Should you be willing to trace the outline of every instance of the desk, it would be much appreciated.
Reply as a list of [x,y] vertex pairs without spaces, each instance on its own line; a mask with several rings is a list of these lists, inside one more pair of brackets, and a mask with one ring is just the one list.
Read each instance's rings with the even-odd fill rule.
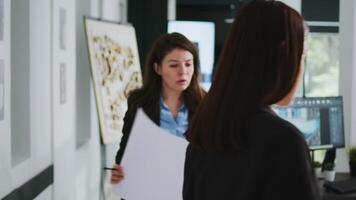
[[[356,193],[340,194],[336,194],[331,192],[327,192],[323,186],[324,182],[323,180],[320,180],[319,183],[320,190],[323,198],[321,199],[326,200],[356,200]],[[335,181],[341,180],[345,180],[350,178],[350,175],[347,173],[337,173],[336,176]]]

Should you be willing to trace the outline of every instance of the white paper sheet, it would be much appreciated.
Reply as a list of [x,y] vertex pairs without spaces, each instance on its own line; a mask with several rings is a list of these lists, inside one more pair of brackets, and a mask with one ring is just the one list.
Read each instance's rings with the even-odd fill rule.
[[175,136],[154,124],[144,113],[140,108],[137,112],[136,117],[121,163],[124,169],[125,175],[125,179],[119,184],[114,187],[114,190],[118,195],[126,200],[182,200],[182,192],[185,154],[188,143],[185,139]]

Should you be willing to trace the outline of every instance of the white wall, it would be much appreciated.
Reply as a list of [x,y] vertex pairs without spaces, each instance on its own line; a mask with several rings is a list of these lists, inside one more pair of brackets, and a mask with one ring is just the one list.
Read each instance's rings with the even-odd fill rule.
[[120,4],[120,0],[102,0],[102,13],[101,18],[106,20],[113,21],[118,21],[120,17],[119,8]]
[[[83,16],[90,16],[118,22],[127,19],[127,0],[76,0],[32,0],[28,1],[16,0],[5,0],[4,15],[5,19],[4,24],[5,29],[4,40],[0,42],[0,59],[4,60],[4,79],[5,84],[4,97],[5,104],[4,119],[0,121],[0,198],[4,197],[52,164],[54,164],[54,184],[41,193],[36,199],[81,200],[96,200],[100,197],[102,165],[112,165],[118,144],[101,146],[95,100],[91,85],[90,72],[83,23]],[[28,102],[29,116],[29,127],[22,130],[30,135],[28,140],[16,136],[21,142],[28,143],[29,151],[26,157],[12,165],[11,137],[12,133],[11,125],[21,124],[17,117],[11,118],[11,103],[16,99],[11,99],[11,90],[22,87],[14,79],[12,88],[11,81],[12,75],[16,80],[16,73],[11,74],[11,35],[24,39],[18,45],[19,50],[23,46],[25,56],[21,55],[14,55],[14,60],[19,59],[20,63],[27,60],[28,68],[28,73],[22,76],[28,77],[28,84],[29,94],[22,97]],[[11,33],[10,21],[11,14],[10,3],[22,5],[24,12],[16,7],[13,14],[17,26],[22,32]],[[102,159],[107,162],[108,164],[101,164]],[[61,23],[61,13],[65,20]],[[106,153],[103,157],[101,150]]]
[[31,155],[33,163],[29,164],[29,168],[36,168],[30,177],[42,171],[53,163],[52,158],[51,114],[51,67],[51,16],[51,3],[47,0],[30,0],[30,107]]
[[[76,117],[75,102],[75,76],[76,72],[75,53],[76,46],[75,41],[75,1],[67,0],[53,0],[52,9],[52,83],[53,129],[53,144],[54,170],[53,199],[73,199],[76,191],[74,180],[75,174],[75,150],[76,138],[75,136],[76,126],[75,115]],[[64,69],[61,73],[61,64]]]
[[11,93],[10,88],[10,54],[10,15],[10,0],[4,0],[4,40],[0,42],[0,59],[4,61],[4,97],[4,119],[0,121],[0,175],[1,179],[0,184],[0,199],[10,192],[14,186],[10,171],[11,171],[11,154],[10,137],[11,139],[10,118],[11,120],[10,111],[11,106],[10,104],[11,100],[10,97]]
[[[52,164],[51,108],[51,47],[51,2],[46,0],[30,0],[29,2],[18,0],[5,0],[5,39],[0,51],[2,56],[5,60],[5,119],[0,122],[0,158],[1,166],[0,175],[1,179],[0,188],[0,199],[26,182]],[[23,130],[24,134],[28,134],[30,139],[26,141],[21,141],[29,143],[28,154],[17,162],[13,162],[16,153],[16,149],[11,150],[11,146],[17,141],[23,139],[20,137],[11,137],[13,130],[11,130],[11,124],[14,126],[21,124],[21,120],[11,119],[11,113],[15,109],[10,106],[15,99],[11,99],[11,90],[17,89],[21,87],[21,82],[11,81],[11,78],[16,79],[19,73],[11,73],[11,68],[20,68],[15,66],[18,62],[9,63],[17,59],[27,59],[28,79],[27,87],[29,90],[29,95],[20,96],[16,98],[23,98],[27,99],[29,111],[29,126]],[[24,45],[24,55],[11,54],[11,40],[10,35],[15,37],[11,32],[11,16],[13,21],[22,21],[23,24],[17,24],[15,30],[21,26],[26,27],[28,32],[17,32],[16,37],[23,37],[27,45]],[[25,15],[13,13],[13,15],[10,14],[11,9],[10,2],[17,8],[23,7]],[[21,44],[13,43],[13,48],[22,48]],[[47,195],[51,196],[52,190],[50,189],[46,191]]]
[[[340,1],[340,69],[340,93],[344,98],[344,110],[345,132],[347,149],[350,145],[356,145],[356,34],[356,5],[355,1],[348,0],[350,1]],[[347,171],[349,170],[347,154],[345,150],[338,150],[337,155],[337,171]]]
[[[67,69],[67,103],[63,105],[58,104],[59,94],[59,78],[58,70],[53,72],[53,84],[54,132],[55,153],[54,156],[55,171],[54,190],[54,199],[92,200],[96,200],[102,197],[100,191],[102,189],[101,185],[102,165],[111,166],[114,162],[114,157],[119,144],[114,144],[103,146],[100,143],[100,136],[94,95],[92,88],[88,55],[83,23],[83,16],[88,16],[116,22],[120,21],[120,9],[118,0],[89,0],[78,0],[74,2],[70,0],[63,1],[59,0],[54,0],[53,11],[55,15],[56,6],[61,5],[66,7],[69,11],[68,22],[72,20],[76,24],[67,24],[67,38],[73,38],[68,41],[68,49],[64,52],[55,49],[59,49],[54,45],[53,52],[53,67],[58,69],[58,62],[66,61],[68,66]],[[57,38],[56,33],[56,28],[54,28],[53,39]],[[126,10],[126,0],[120,0],[124,2],[122,5]],[[58,24],[54,15],[53,20],[53,24]],[[107,195],[108,199],[118,199],[112,196]],[[104,185],[110,187],[107,178]],[[101,164],[102,161],[107,162],[107,164]],[[71,55],[75,55],[74,59]]]
[[[101,148],[99,129],[94,95],[93,94],[90,75],[90,69],[83,23],[83,16],[88,16],[113,21],[119,21],[120,12],[118,0],[112,1],[91,0],[89,4],[87,0],[67,1],[53,0],[53,106],[54,159],[54,199],[92,200],[96,200],[100,198],[102,157],[109,162],[110,167],[113,163],[117,147],[117,144],[108,145]],[[63,51],[58,46],[57,38],[59,38],[58,21],[58,9],[63,6],[67,11],[67,49]],[[67,88],[66,93],[66,104],[59,104],[60,94],[60,84],[59,63],[66,63],[66,84]],[[102,154],[101,149],[107,153],[107,156]]]
[[126,23],[127,21],[127,8],[128,0],[101,0],[101,2],[98,6],[101,12],[97,16],[101,18],[109,21]]
[[176,0],[168,0],[167,16],[167,19],[170,20],[176,20],[176,8],[177,6],[176,7],[176,3],[177,5]]

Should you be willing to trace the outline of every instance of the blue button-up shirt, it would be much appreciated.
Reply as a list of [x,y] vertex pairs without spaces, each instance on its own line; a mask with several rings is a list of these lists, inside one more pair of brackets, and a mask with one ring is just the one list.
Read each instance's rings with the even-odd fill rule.
[[179,109],[175,120],[173,116],[168,107],[164,102],[162,96],[160,99],[160,127],[167,130],[174,135],[180,137],[185,138],[184,134],[186,131],[188,127],[188,111],[187,107],[183,104]]

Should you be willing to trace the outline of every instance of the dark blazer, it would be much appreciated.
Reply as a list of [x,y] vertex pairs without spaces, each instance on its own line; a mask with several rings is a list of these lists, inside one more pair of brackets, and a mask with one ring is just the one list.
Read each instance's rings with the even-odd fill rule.
[[157,101],[157,105],[149,106],[147,104],[143,104],[139,103],[140,104],[133,103],[135,102],[140,98],[142,94],[140,93],[134,93],[128,97],[128,109],[125,115],[124,120],[123,130],[122,131],[123,135],[120,142],[120,147],[118,151],[117,152],[115,159],[116,164],[120,164],[127,143],[131,130],[136,114],[138,107],[142,107],[142,108],[145,113],[153,122],[159,126],[160,124],[160,115],[159,98]]
[[242,149],[234,152],[223,152],[205,151],[191,144],[187,147],[184,177],[183,196],[183,200],[296,200],[313,200],[320,199],[320,196],[307,145],[300,131],[293,125],[277,116],[271,111],[267,109],[261,109],[247,120],[243,135],[244,140]]

